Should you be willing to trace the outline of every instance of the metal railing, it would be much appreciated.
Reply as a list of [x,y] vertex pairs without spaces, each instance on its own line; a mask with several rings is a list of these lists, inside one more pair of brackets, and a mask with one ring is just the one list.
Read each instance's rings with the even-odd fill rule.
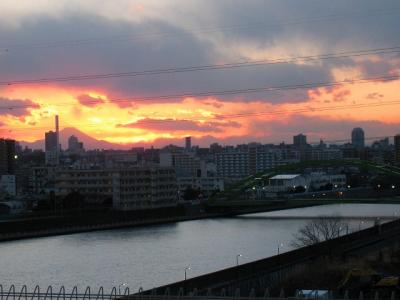
[[[285,296],[285,292],[282,288],[278,296],[275,297],[271,296],[268,288],[263,291],[262,295],[256,295],[256,291],[253,289],[246,295],[241,294],[240,288],[235,290],[233,295],[228,295],[225,289],[220,290],[218,295],[214,295],[210,288],[201,296],[196,288],[190,291],[185,292],[183,288],[179,289],[176,295],[170,294],[170,290],[166,289],[164,294],[160,295],[156,295],[156,289],[149,295],[142,294],[143,290],[141,287],[136,293],[130,294],[129,287],[124,288],[121,292],[119,288],[113,287],[109,293],[106,293],[104,288],[100,287],[97,291],[88,287],[82,293],[77,286],[73,287],[72,291],[67,291],[63,285],[58,290],[49,285],[46,289],[42,289],[37,285],[31,293],[25,284],[19,291],[14,284],[7,289],[0,285],[0,300],[112,300],[116,299],[127,300],[211,300],[306,300],[304,299],[313,300],[319,299],[330,300],[350,300],[348,290],[340,297],[333,297],[332,291],[322,296],[316,294],[313,296],[308,295],[304,296],[298,290],[293,297]],[[361,300],[368,299],[379,300],[383,299],[398,300],[395,290],[388,295],[380,295],[378,291],[364,298],[364,293],[361,291],[358,296],[351,298]]]

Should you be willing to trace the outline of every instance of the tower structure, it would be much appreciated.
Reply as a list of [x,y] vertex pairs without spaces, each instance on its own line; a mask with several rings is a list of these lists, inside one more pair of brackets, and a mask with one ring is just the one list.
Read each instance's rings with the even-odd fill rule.
[[296,148],[301,149],[305,148],[307,145],[307,136],[303,134],[299,134],[295,136],[293,136],[293,144]]
[[11,175],[15,173],[15,160],[16,156],[15,147],[16,143],[15,140],[7,139],[0,139],[0,176],[3,175]]
[[49,165],[55,166],[59,164],[60,158],[60,148],[61,150],[59,139],[59,118],[57,114],[55,117],[55,131],[50,131],[45,133],[45,154],[46,164]]
[[363,149],[365,146],[365,136],[364,131],[363,129],[358,127],[353,129],[351,135],[352,145],[357,149]]
[[192,147],[191,142],[191,137],[189,136],[187,137],[185,137],[185,151],[190,152]]

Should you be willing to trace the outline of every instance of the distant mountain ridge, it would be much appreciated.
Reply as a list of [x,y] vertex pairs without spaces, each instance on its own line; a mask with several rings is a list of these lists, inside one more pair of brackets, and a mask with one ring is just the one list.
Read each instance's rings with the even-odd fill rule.
[[[67,127],[60,130],[60,142],[62,146],[62,149],[67,149],[68,145],[68,138],[72,135],[76,136],[84,145],[84,148],[88,150],[97,149],[108,149],[123,150],[132,148],[134,144],[124,144],[112,143],[102,140],[98,140],[90,136],[75,128],[71,127]],[[44,149],[44,139],[31,142],[20,141],[21,146],[25,147],[26,146],[33,149]]]

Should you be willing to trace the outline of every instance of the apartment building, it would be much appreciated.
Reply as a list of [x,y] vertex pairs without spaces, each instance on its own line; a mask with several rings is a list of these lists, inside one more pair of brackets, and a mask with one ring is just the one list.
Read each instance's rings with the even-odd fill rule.
[[214,157],[217,168],[218,176],[225,178],[241,179],[278,166],[299,161],[299,156],[298,151],[287,147],[280,146],[276,147],[271,145],[264,145],[254,143],[246,145],[240,145],[236,147],[225,147],[220,153],[215,153]]
[[57,191],[58,195],[64,196],[72,192],[78,192],[83,195],[85,195],[88,202],[99,203],[111,198],[113,202],[113,208],[117,210],[128,210],[145,209],[174,206],[178,203],[176,174],[172,168],[152,167],[134,167],[136,168],[116,169],[67,169],[58,171],[56,182]]

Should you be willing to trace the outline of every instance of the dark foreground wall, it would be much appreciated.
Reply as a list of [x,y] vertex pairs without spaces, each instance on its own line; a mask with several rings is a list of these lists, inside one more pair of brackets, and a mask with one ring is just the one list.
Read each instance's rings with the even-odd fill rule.
[[5,220],[0,222],[0,241],[24,238],[29,237],[40,237],[44,236],[87,231],[133,226],[147,225],[184,220],[186,215],[183,207],[169,207],[171,208],[154,209],[142,211],[131,211],[127,212],[111,211],[72,211],[50,215],[41,215],[27,216],[23,218]]
[[239,288],[243,295],[248,295],[252,289],[259,292],[264,291],[266,286],[270,286],[280,281],[285,278],[296,274],[304,269],[306,265],[313,263],[318,267],[318,263],[322,260],[329,258],[339,258],[343,259],[367,248],[378,247],[382,243],[386,243],[392,240],[399,240],[400,234],[400,219],[392,222],[377,226],[328,241],[311,246],[302,248],[296,250],[253,262],[215,272],[164,286],[144,292],[146,294],[156,293],[158,295],[168,294],[175,295],[182,293],[186,294],[194,290],[203,295],[211,292],[214,295],[220,295],[223,289],[227,295],[234,295],[235,291]]

